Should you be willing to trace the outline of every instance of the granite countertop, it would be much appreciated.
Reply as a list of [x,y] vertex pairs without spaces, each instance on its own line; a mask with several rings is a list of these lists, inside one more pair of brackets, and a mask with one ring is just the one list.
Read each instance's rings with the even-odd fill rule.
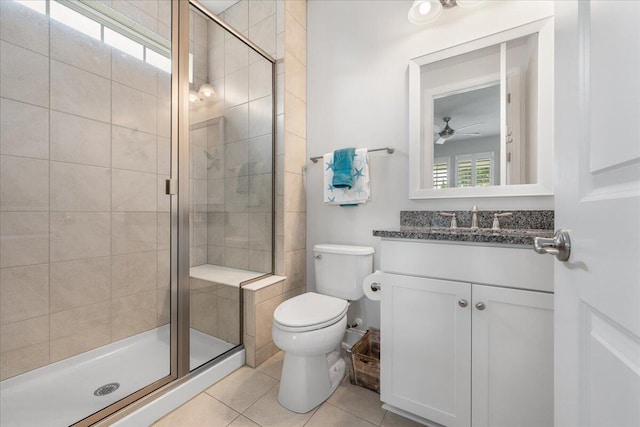
[[464,242],[532,246],[534,237],[553,237],[555,231],[548,229],[507,229],[493,230],[490,228],[480,228],[476,229],[464,228],[459,228],[453,229],[449,228],[429,227],[401,226],[399,230],[374,230],[372,235],[383,238],[411,239],[422,240]]

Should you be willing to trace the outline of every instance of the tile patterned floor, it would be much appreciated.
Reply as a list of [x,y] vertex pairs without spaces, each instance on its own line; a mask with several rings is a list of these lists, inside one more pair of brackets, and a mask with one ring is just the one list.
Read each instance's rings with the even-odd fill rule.
[[273,426],[294,427],[298,426],[317,427],[369,427],[373,426],[394,427],[413,427],[419,424],[382,409],[378,394],[366,389],[352,385],[347,377],[328,400],[318,407],[305,414],[298,414],[284,409],[277,401],[278,388],[284,353],[280,352],[264,363],[256,369],[245,366],[233,373],[155,423],[153,427],[183,427],[226,426],[235,427],[256,426],[269,427]]

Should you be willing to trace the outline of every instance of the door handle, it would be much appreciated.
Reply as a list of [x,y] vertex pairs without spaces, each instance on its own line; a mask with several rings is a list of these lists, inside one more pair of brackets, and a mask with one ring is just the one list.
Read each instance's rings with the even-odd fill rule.
[[554,238],[550,238],[534,237],[533,250],[539,254],[550,254],[555,256],[560,261],[566,261],[569,259],[571,250],[571,244],[568,231],[564,230],[556,230]]

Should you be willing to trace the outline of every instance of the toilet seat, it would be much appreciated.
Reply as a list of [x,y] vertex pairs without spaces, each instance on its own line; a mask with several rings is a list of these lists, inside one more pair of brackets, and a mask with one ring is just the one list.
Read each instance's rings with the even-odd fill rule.
[[342,299],[337,298],[312,292],[307,293],[297,296],[281,303],[274,312],[274,323],[279,328],[286,331],[295,331],[302,332],[320,329],[331,325],[341,320],[346,314],[349,305],[347,301]]

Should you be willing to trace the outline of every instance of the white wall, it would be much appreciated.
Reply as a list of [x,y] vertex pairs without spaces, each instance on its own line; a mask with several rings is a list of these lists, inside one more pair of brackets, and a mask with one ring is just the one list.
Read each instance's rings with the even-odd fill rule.
[[[553,209],[553,198],[468,199],[411,201],[408,197],[408,60],[422,55],[553,15],[553,2],[531,1],[486,2],[477,8],[445,10],[437,20],[424,28],[408,23],[407,14],[412,0],[366,1],[313,0],[308,3],[307,49],[307,153],[312,157],[346,146],[377,148],[391,145],[397,148],[395,154],[371,153],[370,160],[372,198],[369,203],[351,209],[322,204],[322,165],[307,162],[307,259],[308,290],[315,290],[312,248],[314,244],[329,242],[334,243],[369,245],[378,249],[380,239],[372,236],[372,229],[387,229],[399,227],[399,210],[437,210],[470,209],[475,202],[480,209]],[[379,304],[367,300],[351,305],[349,320],[358,315],[364,316],[366,326],[379,326]],[[379,266],[379,253],[375,253],[375,268]]]

